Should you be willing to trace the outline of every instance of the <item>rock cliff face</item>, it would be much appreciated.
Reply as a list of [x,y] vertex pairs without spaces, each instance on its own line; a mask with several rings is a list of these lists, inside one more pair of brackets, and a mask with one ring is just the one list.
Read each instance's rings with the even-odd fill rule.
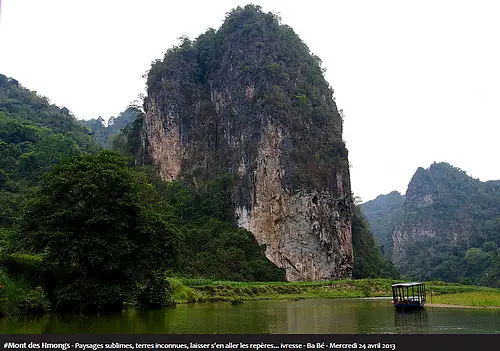
[[394,251],[394,258],[396,262],[409,260],[405,256],[406,248],[420,242],[424,243],[436,241],[436,235],[440,241],[444,240],[463,243],[467,240],[466,236],[470,234],[470,215],[466,209],[468,203],[459,203],[460,198],[454,196],[453,191],[455,187],[468,187],[467,194],[472,193],[479,182],[469,177],[463,172],[445,163],[435,163],[428,169],[418,168],[408,186],[406,197],[400,216],[396,222],[393,235]]
[[332,96],[333,92],[324,79],[319,58],[313,56],[291,28],[280,24],[275,15],[263,13],[256,5],[230,11],[220,30],[209,30],[194,41],[184,39],[179,46],[168,50],[163,60],[155,61],[148,75],[148,94],[144,105],[146,113],[143,126],[149,156],[159,167],[161,176],[165,181],[181,178],[196,186],[212,176],[231,173],[235,178],[233,193],[234,210],[239,225],[251,231],[261,245],[265,245],[267,257],[278,266],[285,268],[288,280],[315,280],[351,277],[353,263],[351,225],[351,195],[347,151],[342,140],[342,120]]

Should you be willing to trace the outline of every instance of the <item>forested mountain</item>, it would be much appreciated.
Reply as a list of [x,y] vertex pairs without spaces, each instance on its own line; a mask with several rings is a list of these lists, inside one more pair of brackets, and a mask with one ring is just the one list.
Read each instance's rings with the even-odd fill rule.
[[24,204],[28,194],[51,165],[60,162],[62,158],[97,151],[97,147],[90,136],[87,130],[80,125],[68,109],[58,107],[49,103],[47,99],[22,87],[17,81],[0,74],[0,229],[1,233],[16,223],[20,215],[20,209]]
[[[136,108],[129,109],[104,125],[103,120],[77,121],[67,108],[60,108],[6,76],[0,75],[0,314],[121,310],[126,302],[138,308],[158,308],[171,304],[171,289],[166,276],[245,281],[284,281],[289,268],[289,278],[318,279],[383,276],[397,276],[394,268],[382,259],[359,208],[352,203],[346,148],[342,139],[342,118],[332,98],[332,91],[323,77],[319,59],[311,54],[290,27],[281,25],[275,15],[262,13],[259,7],[249,6],[232,10],[219,31],[209,30],[194,42],[184,38],[180,46],[168,50],[164,60],[153,63],[148,78],[148,95],[144,103],[145,113]],[[261,241],[266,236],[276,238],[276,242]],[[283,251],[278,243],[286,244],[289,251]],[[222,89],[230,81],[231,91]],[[322,255],[318,262],[315,252]]]
[[396,191],[394,191],[386,195],[380,195],[375,199],[367,202],[360,205],[363,214],[368,222],[376,241],[380,246],[383,256],[388,259],[392,259],[393,249],[393,239],[394,223],[399,215],[405,199],[405,196]]
[[[231,190],[234,186],[234,178],[223,176],[213,178],[194,189],[179,181],[165,183],[159,179],[154,166],[131,167],[127,160],[115,153],[101,151],[89,134],[67,110],[50,104],[47,100],[24,88],[15,80],[1,75],[0,103],[0,145],[2,156],[0,164],[1,207],[0,232],[0,314],[39,313],[50,310],[63,311],[116,310],[126,301],[145,307],[162,306],[169,303],[168,283],[162,278],[165,274],[228,280],[258,281],[267,280],[278,281],[284,279],[284,272],[269,261],[251,233],[237,225],[231,201]],[[357,208],[353,216],[354,277],[394,276],[398,274],[383,262],[374,244],[373,238]],[[144,115],[139,115],[132,124],[124,127],[116,143],[128,155],[137,148],[134,143]]]
[[[500,181],[492,181],[482,182],[469,176],[463,171],[446,163],[434,163],[427,169],[419,168],[410,181],[404,202],[399,209],[399,200],[396,193],[391,193],[394,200],[391,206],[386,206],[387,197],[380,197],[362,206],[372,229],[377,232],[376,238],[383,244],[389,242],[388,233],[392,232],[393,242],[393,260],[401,273],[421,280],[430,279],[500,286]],[[384,212],[383,208],[390,209]]]
[[80,123],[88,128],[92,132],[91,135],[98,145],[104,148],[111,149],[113,148],[113,142],[119,134],[120,130],[133,123],[137,117],[139,112],[136,108],[130,107],[123,111],[116,117],[110,117],[107,122],[101,117],[96,118],[98,119],[83,120],[79,120]]

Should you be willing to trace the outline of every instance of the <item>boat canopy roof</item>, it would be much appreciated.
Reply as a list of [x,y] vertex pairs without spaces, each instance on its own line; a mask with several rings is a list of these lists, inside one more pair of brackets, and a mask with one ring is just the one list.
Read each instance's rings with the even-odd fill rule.
[[421,285],[425,285],[424,283],[416,282],[410,282],[408,283],[403,283],[393,284],[392,287],[408,287]]

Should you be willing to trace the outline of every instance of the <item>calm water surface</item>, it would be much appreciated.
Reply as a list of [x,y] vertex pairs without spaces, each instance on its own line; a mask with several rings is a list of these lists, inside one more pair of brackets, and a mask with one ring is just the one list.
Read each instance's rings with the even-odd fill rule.
[[202,333],[206,334],[221,333],[285,333],[344,334],[399,333],[500,333],[500,309],[427,308],[421,311],[404,314],[396,311],[388,300],[338,300],[316,299],[295,301],[250,301],[240,305],[234,306],[229,303],[212,303],[188,305],[178,305],[176,308],[144,312],[132,311],[94,316],[66,316],[14,317],[0,319],[0,333],[88,333],[93,334],[116,333],[152,334],[175,333]]

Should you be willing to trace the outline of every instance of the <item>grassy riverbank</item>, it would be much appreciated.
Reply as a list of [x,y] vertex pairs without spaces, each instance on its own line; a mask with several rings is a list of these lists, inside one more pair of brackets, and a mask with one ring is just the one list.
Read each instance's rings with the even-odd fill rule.
[[392,280],[383,279],[327,281],[317,282],[248,282],[216,281],[201,279],[169,279],[174,289],[173,298],[177,303],[196,302],[233,301],[256,300],[291,300],[313,298],[354,298],[378,296],[390,296]]
[[[392,297],[391,285],[402,280],[378,279],[367,279],[309,282],[249,282],[219,281],[204,279],[168,278],[173,291],[172,297],[177,304],[190,303],[197,303],[225,301],[237,304],[250,300],[294,300],[320,298],[332,299],[347,298]],[[427,302],[429,306],[442,307],[465,306],[478,307],[500,307],[500,289],[435,281],[427,283]],[[7,315],[19,314],[19,309],[30,311],[39,304],[39,301],[46,301],[41,298],[35,299],[30,297],[28,301],[33,301],[33,306],[24,306],[25,302],[18,301],[14,284],[10,284],[0,297],[0,313]],[[129,303],[125,308],[133,308]]]
[[[307,282],[272,282],[268,283],[248,282],[217,281],[202,279],[172,279],[170,281],[174,289],[173,298],[178,303],[212,302],[219,301],[229,301],[237,303],[247,300],[292,300],[318,298],[355,298],[392,296],[391,285],[401,281],[386,279],[371,279]],[[500,306],[500,289],[485,287],[439,282],[427,282],[427,299],[429,303],[432,291],[432,303],[439,304],[481,306]]]
[[439,295],[433,298],[433,304],[456,305],[460,306],[483,307],[496,307],[500,308],[500,292],[480,291],[476,291],[472,292],[469,292]]

